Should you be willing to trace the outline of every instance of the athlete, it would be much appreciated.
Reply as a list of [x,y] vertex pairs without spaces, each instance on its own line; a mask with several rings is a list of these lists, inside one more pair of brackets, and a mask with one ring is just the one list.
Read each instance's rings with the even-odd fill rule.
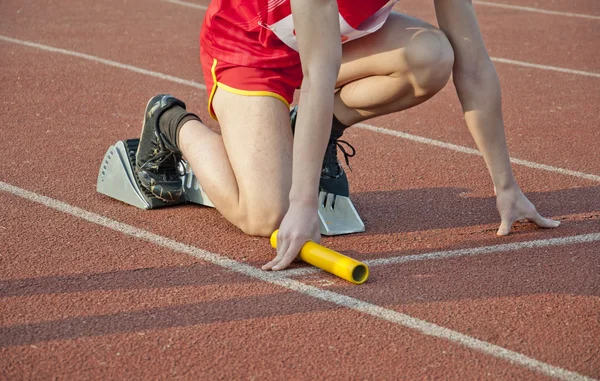
[[[345,195],[349,193],[347,178],[337,156],[337,147],[342,147],[340,138],[347,127],[370,118],[407,109],[428,100],[446,85],[451,74],[463,109],[467,126],[483,156],[493,182],[501,221],[497,235],[508,235],[515,220],[526,219],[543,228],[557,227],[560,222],[542,217],[517,185],[511,169],[504,131],[499,80],[484,44],[471,0],[434,0],[439,29],[423,21],[392,11],[395,0],[214,0],[208,7],[200,35],[201,61],[209,97],[209,114],[219,122],[221,134],[212,131],[195,115],[186,111],[185,103],[169,95],[157,95],[148,102],[139,148],[136,157],[136,168],[143,185],[164,201],[174,201],[182,195],[182,184],[177,171],[177,163],[183,156],[189,162],[201,185],[219,212],[233,224],[249,235],[266,237],[279,228],[277,255],[263,266],[263,270],[283,270],[294,260],[303,244],[310,240],[320,242],[318,219],[318,190]],[[289,112],[296,88],[300,90],[298,107]],[[346,159],[354,154],[343,149]]]

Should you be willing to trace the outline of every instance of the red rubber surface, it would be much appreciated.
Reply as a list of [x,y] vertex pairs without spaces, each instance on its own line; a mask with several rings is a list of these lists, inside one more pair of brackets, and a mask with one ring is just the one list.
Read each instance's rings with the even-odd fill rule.
[[[65,214],[5,192],[0,192],[0,370],[1,379],[315,379],[546,379],[543,374],[447,340],[427,336],[400,325],[260,281]],[[249,238],[230,225],[214,210],[194,205],[143,212],[103,196],[94,191],[99,165],[107,148],[117,140],[139,136],[142,109],[152,94],[167,91],[187,101],[189,108],[207,121],[205,90],[79,58],[0,40],[2,123],[0,131],[7,141],[0,153],[0,181],[259,268],[274,255],[266,239]],[[369,282],[357,287],[323,273],[293,277],[302,282],[419,318],[582,375],[600,378],[600,325],[600,264],[597,243],[575,244],[372,267]],[[600,232],[600,188],[597,181],[514,165],[519,184],[543,214],[563,221],[559,230],[542,230],[520,222],[508,238],[494,235],[499,223],[490,181],[481,157],[354,128],[344,135],[358,150],[349,176],[355,204],[367,226],[366,233],[323,239],[325,245],[361,260],[385,258],[587,234]],[[0,36],[66,49],[201,83],[197,39],[203,11],[166,2],[74,2],[66,6],[50,1],[4,1],[0,6]],[[502,85],[507,137],[512,157],[600,176],[600,124],[598,78],[496,63]],[[598,73],[597,51],[598,20],[555,16],[475,5],[491,56]],[[376,126],[474,148],[451,83],[426,105],[367,122]],[[600,14],[592,1],[545,1],[522,5],[573,13]],[[431,5],[405,2],[397,8],[432,21]]]
[[[15,205],[2,215],[6,225],[5,277],[1,283],[3,320],[0,330],[0,346],[3,374],[8,379],[63,377],[81,379],[133,377],[138,378],[184,377],[189,378],[276,378],[283,374],[292,379],[310,374],[316,378],[356,376],[362,378],[385,378],[396,372],[406,378],[419,378],[424,370],[433,377],[458,376],[471,364],[479,364],[469,374],[507,379],[539,377],[527,370],[441,340],[420,335],[411,330],[263,283],[149,245],[141,246],[138,241],[13,196],[0,194],[0,202]],[[39,218],[16,224],[25,215],[35,215]]]

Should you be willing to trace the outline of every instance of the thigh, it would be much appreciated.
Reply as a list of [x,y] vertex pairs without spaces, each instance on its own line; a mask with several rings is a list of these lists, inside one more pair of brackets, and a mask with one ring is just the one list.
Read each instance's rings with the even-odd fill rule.
[[392,11],[383,27],[376,32],[356,40],[351,41],[343,45],[342,63],[337,83],[338,87],[350,82],[363,78],[376,75],[392,75],[397,74],[402,75],[411,72],[411,63],[406,51],[410,47],[414,47],[420,50],[427,49],[430,45],[435,51],[440,43],[446,44],[447,40],[444,34],[436,27],[416,18]]
[[225,148],[238,185],[240,205],[245,212],[263,214],[263,210],[287,208],[292,176],[292,146],[293,140],[289,117],[289,108],[280,99],[270,96],[252,96],[237,94],[217,87],[213,98],[212,105],[219,122]]

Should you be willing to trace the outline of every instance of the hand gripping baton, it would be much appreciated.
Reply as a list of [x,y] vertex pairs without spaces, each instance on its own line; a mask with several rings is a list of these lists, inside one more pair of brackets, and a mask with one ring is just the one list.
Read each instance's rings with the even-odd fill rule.
[[[369,274],[369,270],[367,265],[309,240],[309,242],[305,243],[300,252],[299,256],[303,261],[355,284],[363,284],[367,279]],[[270,243],[273,248],[277,248],[277,239],[278,229],[271,234]]]

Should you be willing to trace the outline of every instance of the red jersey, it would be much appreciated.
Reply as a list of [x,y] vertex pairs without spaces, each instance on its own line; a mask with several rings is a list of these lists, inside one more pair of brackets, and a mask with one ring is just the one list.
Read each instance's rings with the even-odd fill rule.
[[[201,47],[214,58],[238,65],[270,68],[297,65],[300,61],[291,13],[290,0],[213,0],[208,7],[200,36]],[[356,39],[376,31],[383,25],[397,0],[338,0],[339,17],[342,43]]]

